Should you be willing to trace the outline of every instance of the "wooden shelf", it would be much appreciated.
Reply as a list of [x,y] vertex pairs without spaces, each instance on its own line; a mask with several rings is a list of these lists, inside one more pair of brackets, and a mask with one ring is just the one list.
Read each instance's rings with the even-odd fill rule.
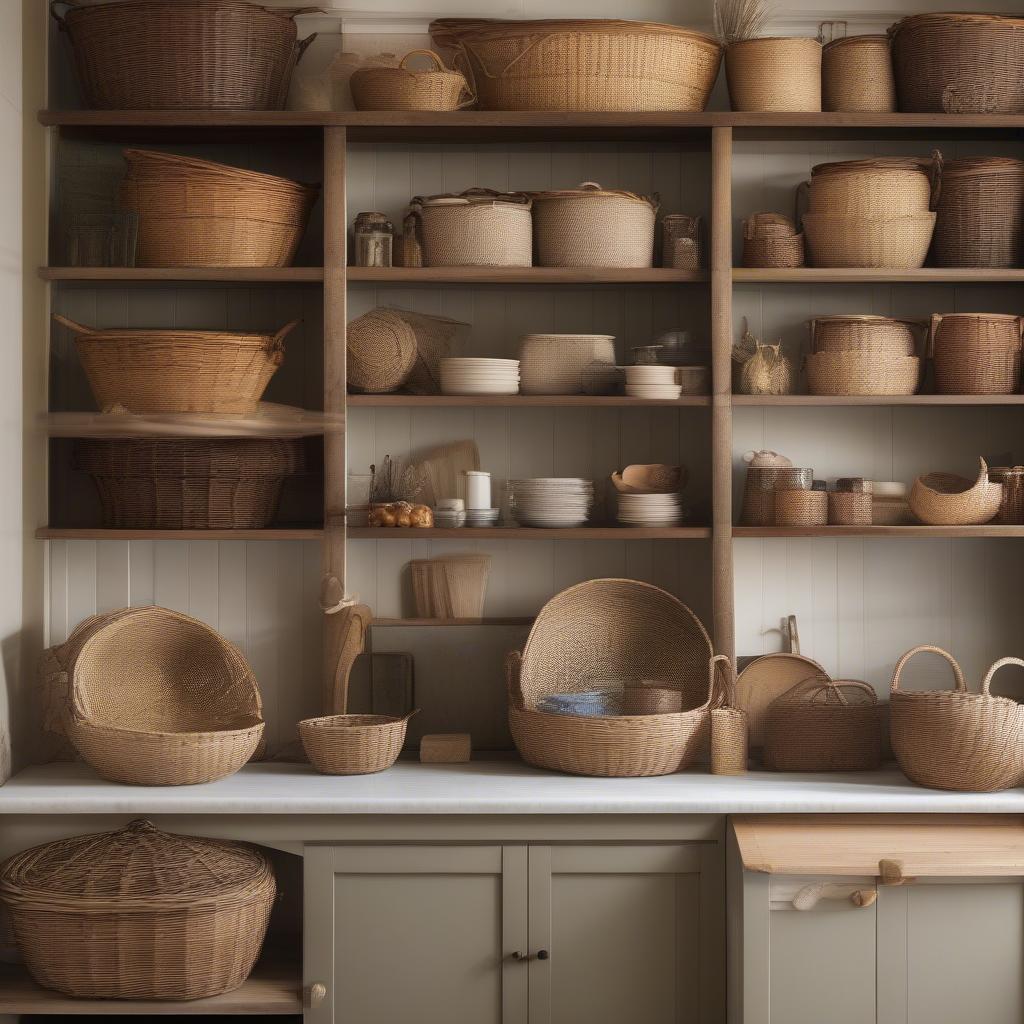
[[709,527],[632,528],[611,526],[607,527],[552,528],[505,527],[463,528],[385,528],[355,527],[347,529],[349,539],[396,540],[423,540],[452,539],[469,541],[480,540],[614,540],[618,541],[707,539],[712,535]]
[[435,285],[439,284],[532,285],[582,285],[605,284],[635,285],[697,283],[708,280],[705,272],[655,268],[620,269],[610,268],[483,267],[372,268],[349,266],[345,272],[349,283],[400,284],[405,285],[414,284]]
[[991,283],[995,284],[1024,283],[1024,268],[993,268],[985,269],[963,268],[925,268],[914,270],[850,268],[804,268],[733,268],[733,283],[740,284],[752,283],[845,284],[887,283],[942,284]]
[[828,396],[803,395],[763,396],[733,395],[734,406],[773,407],[828,406],[906,406],[910,407],[935,406],[985,406],[1024,405],[1024,394],[1007,395],[880,395]]
[[0,1014],[79,1015],[194,1015],[207,1014],[298,1015],[303,1012],[299,969],[258,965],[245,983],[235,991],[214,997],[187,1001],[111,1000],[87,1000],[75,998],[37,986],[23,966],[0,965]]
[[776,538],[836,537],[939,538],[1003,538],[1024,537],[1024,526],[987,525],[977,526],[936,526],[911,525],[907,526],[872,526],[868,527],[846,526],[802,527],[751,527],[737,526],[733,528],[733,536],[738,538],[747,537]]
[[642,399],[623,396],[593,396],[581,395],[549,396],[545,395],[473,396],[388,394],[380,395],[349,394],[346,403],[351,407],[393,408],[408,407],[496,407],[519,408],[542,407],[573,408],[703,407],[711,406],[710,396],[684,396],[676,400]]
[[325,534],[321,528],[273,527],[261,530],[201,530],[197,529],[181,530],[145,530],[89,528],[63,528],[41,527],[35,533],[36,539],[55,540],[227,540],[263,541],[320,540]]
[[373,618],[371,626],[396,627],[481,626],[530,626],[534,621],[534,617],[485,617],[483,618],[456,618],[450,619],[428,618]]
[[53,281],[105,283],[160,282],[275,283],[279,284],[322,283],[324,279],[324,267],[253,268],[249,267],[144,268],[132,267],[39,267],[38,274],[44,280]]

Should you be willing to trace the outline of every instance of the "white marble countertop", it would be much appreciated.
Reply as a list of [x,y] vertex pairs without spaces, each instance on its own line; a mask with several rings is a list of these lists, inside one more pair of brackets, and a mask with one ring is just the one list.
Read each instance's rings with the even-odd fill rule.
[[231,778],[200,786],[143,788],[104,782],[83,764],[58,763],[27,768],[0,787],[0,814],[124,813],[129,814],[427,814],[601,814],[864,813],[1024,813],[1024,789],[992,794],[966,794],[928,790],[912,785],[894,768],[874,773],[794,775],[756,772],[736,778],[693,772],[644,779],[599,779],[568,776],[533,769],[516,760],[480,761],[462,765],[423,765],[414,761],[400,762],[387,772],[368,776],[330,777],[317,774],[309,766],[277,763],[250,765]]

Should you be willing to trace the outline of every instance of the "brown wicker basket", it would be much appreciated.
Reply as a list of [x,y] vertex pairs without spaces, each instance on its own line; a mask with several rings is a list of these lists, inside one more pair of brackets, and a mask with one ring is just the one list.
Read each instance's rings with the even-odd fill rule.
[[392,766],[401,752],[404,743],[408,720],[417,712],[413,711],[401,718],[378,715],[345,714],[307,719],[299,723],[300,738],[309,760],[317,771],[331,775],[356,775],[380,772]]
[[828,496],[824,491],[806,490],[776,490],[774,498],[774,525],[780,527],[815,527],[828,525]]
[[[990,695],[989,688],[994,673],[1005,664],[1024,665],[1019,659],[1005,658],[995,663],[986,674],[980,694],[968,693],[961,668],[950,654],[938,647],[923,645],[912,649],[902,656],[895,666],[890,692],[890,740],[895,757],[906,776],[920,785],[938,789],[971,792],[992,792],[1019,786],[1024,782],[1024,708],[1015,701]],[[900,688],[901,675],[908,661],[920,652],[934,653],[945,659],[953,669],[955,690],[906,691]]]
[[980,458],[981,469],[978,478],[973,481],[952,473],[930,473],[915,480],[909,495],[909,504],[912,512],[923,524],[938,526],[963,526],[980,525],[990,522],[998,513],[1002,499],[1002,484],[990,481],[986,461]]
[[273,521],[285,477],[304,469],[304,450],[300,441],[280,439],[162,439],[78,440],[75,446],[76,467],[92,475],[100,496],[104,527],[122,529],[264,529]]
[[934,362],[936,391],[940,394],[1011,394],[1020,390],[1022,335],[1024,331],[1024,318],[1005,314],[955,314],[932,314],[929,346]]
[[875,394],[908,395],[916,393],[920,383],[921,359],[911,356],[890,356],[857,352],[821,352],[807,355],[805,366],[809,393],[813,395],[870,395]]
[[738,775],[746,773],[748,764],[748,730],[746,712],[736,707],[735,674],[730,660],[725,655],[716,655],[712,660],[712,670],[720,673],[722,692],[722,705],[710,711],[710,768],[713,775]]
[[473,188],[458,194],[446,194],[413,198],[410,205],[412,213],[418,218],[424,266],[532,266],[533,226],[530,197],[522,193],[501,193],[481,188]]
[[53,320],[74,332],[76,346],[100,410],[140,413],[221,413],[245,414],[254,412],[266,388],[284,358],[283,338],[298,324],[294,320],[272,335],[214,331],[119,329],[96,330],[56,314]]
[[1000,507],[994,521],[1006,525],[1024,525],[1024,466],[994,467],[990,470],[989,477],[994,483],[1002,484],[1002,495]]
[[[475,100],[462,73],[446,67],[440,56],[433,51],[425,49],[415,49],[406,54],[397,67],[358,67],[348,80],[356,110],[401,111],[452,111],[472,105]],[[407,66],[410,58],[423,55],[433,64],[429,70],[417,71]]]
[[33,978],[39,985],[82,999],[192,1000],[230,992],[245,982],[260,952],[277,888],[269,858],[252,846],[162,832],[147,821],[137,819],[115,832],[71,837],[15,854],[0,867],[0,897],[9,909],[18,945]]
[[919,269],[924,266],[930,246],[936,220],[934,211],[921,214],[891,218],[882,218],[826,213],[806,213],[802,218],[810,266],[823,268]]
[[820,112],[822,108],[821,83],[822,45],[817,39],[793,37],[785,38],[764,37],[747,39],[730,43],[725,54],[726,73],[731,106],[735,111],[772,112]]
[[319,190],[282,178],[198,159],[160,152],[128,149],[123,152],[129,168],[120,186],[119,201],[122,208],[138,216],[138,233],[135,258],[137,267],[282,267],[291,265]]
[[388,393],[398,390],[412,374],[417,362],[417,337],[412,325],[395,310],[376,309],[350,322],[346,334],[347,356],[347,381],[350,391],[370,393]]
[[843,526],[868,526],[873,525],[873,501],[871,493],[861,492],[846,492],[834,491],[828,493],[828,521],[830,525]]
[[638,111],[703,111],[720,68],[722,46],[708,35],[677,26],[618,20],[561,20],[515,21],[451,18],[432,22],[428,31],[436,46],[458,50],[483,110]]
[[71,9],[57,20],[71,40],[80,84],[88,107],[106,109],[270,110],[284,107],[294,66],[315,35],[298,42],[294,17],[316,8],[295,9],[269,8],[238,0],[124,0],[87,5],[72,0]]
[[669,214],[662,218],[662,267],[686,270],[697,270],[701,268],[703,260],[702,217],[684,214]]
[[838,112],[896,112],[896,93],[890,41],[886,35],[856,35],[835,39],[825,44],[822,53],[822,110]]
[[900,319],[875,315],[854,315],[844,314],[817,317],[808,321],[811,353],[855,353],[872,356],[905,357],[917,355],[921,346],[919,336],[927,330],[927,323],[918,320]]

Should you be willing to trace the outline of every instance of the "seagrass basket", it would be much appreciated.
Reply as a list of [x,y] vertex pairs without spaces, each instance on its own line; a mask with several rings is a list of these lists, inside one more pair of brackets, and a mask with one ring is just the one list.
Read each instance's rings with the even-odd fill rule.
[[940,394],[1012,394],[1019,390],[1021,373],[1022,333],[1024,329],[1024,318],[1011,314],[932,314],[929,344],[934,364],[936,392]]
[[926,331],[926,324],[920,320],[900,319],[875,315],[855,315],[844,314],[817,317],[808,321],[811,353],[856,353],[866,355],[890,357],[907,357],[916,355],[920,347],[920,335]]
[[[475,100],[461,71],[447,68],[439,55],[432,50],[416,49],[405,54],[398,67],[361,67],[356,69],[348,80],[356,110],[403,111],[452,111],[471,105]],[[409,66],[410,57],[425,56],[432,64],[429,70],[415,70]]]
[[129,168],[118,190],[120,206],[139,217],[135,264],[139,267],[286,267],[293,260],[319,190],[287,179],[189,157],[160,152],[129,149],[123,152]]
[[728,88],[732,110],[739,111],[772,112],[820,112],[822,108],[821,81],[822,45],[817,39],[796,37],[767,37],[745,39],[730,43],[726,49],[725,62]]
[[809,354],[806,359],[805,368],[809,393],[813,395],[867,395],[878,394],[905,395],[916,394],[920,383],[921,361],[917,356],[892,356],[871,352],[828,351]]
[[774,497],[774,525],[780,527],[816,527],[828,525],[828,497],[826,492],[818,490],[776,490]]
[[666,215],[662,220],[662,267],[686,270],[699,270],[703,263],[702,217],[679,213]]
[[934,206],[941,157],[936,152],[930,159],[897,157],[891,158],[877,157],[860,160],[831,162],[815,165],[812,169],[807,198],[809,213],[887,221],[927,214]]
[[270,860],[256,848],[237,843],[165,833],[140,818],[114,832],[76,836],[29,849],[9,858],[0,869],[0,897],[9,909],[18,946],[36,983],[81,999],[194,1000],[232,991],[245,982],[260,952],[277,888]]
[[530,197],[522,193],[501,193],[481,188],[473,188],[458,194],[446,194],[412,198],[410,205],[411,213],[418,219],[424,266],[531,266],[533,255],[533,224]]
[[871,493],[866,492],[833,491],[828,493],[828,519],[829,525],[843,526],[873,526],[873,499]]
[[924,266],[937,219],[934,212],[888,218],[832,213],[808,213],[803,215],[803,226],[810,266],[822,268],[918,269]]
[[387,393],[396,391],[403,385],[414,371],[417,361],[417,338],[415,330],[407,318],[395,310],[375,309],[349,322],[346,333],[347,363],[347,383],[351,391],[370,393]]
[[980,458],[981,469],[978,478],[973,481],[952,473],[930,473],[915,480],[909,495],[910,510],[923,524],[936,526],[963,526],[980,525],[990,522],[998,513],[1002,499],[1002,484],[990,480],[986,461]]
[[999,511],[994,521],[1006,525],[1024,525],[1024,466],[1014,466],[1012,467],[992,467],[989,474],[991,481],[1002,485],[1002,496]]
[[343,714],[307,719],[299,723],[299,732],[303,747],[313,767],[319,772],[330,775],[358,775],[380,772],[392,766],[398,758],[405,740],[408,720],[417,712],[413,711],[401,718],[377,715]]
[[746,712],[736,706],[735,673],[729,659],[723,655],[716,655],[712,660],[712,670],[720,673],[722,703],[710,711],[710,771],[716,775],[738,775],[746,773],[748,761],[748,729]]
[[822,110],[833,112],[892,112],[896,110],[896,93],[890,41],[886,35],[867,34],[837,38],[825,44],[822,53]]
[[95,330],[57,314],[53,320],[74,332],[76,347],[100,410],[139,413],[204,413],[245,414],[254,412],[270,380],[284,359],[283,339],[297,324],[296,320],[272,334],[213,331],[118,329]]
[[803,233],[784,237],[752,238],[744,238],[741,262],[744,268],[794,268],[803,266],[805,262],[805,248]]
[[[910,650],[897,661],[891,683],[890,704],[890,739],[893,752],[905,776],[920,785],[938,789],[971,792],[992,792],[1019,786],[1024,780],[1024,708],[1015,701],[989,694],[990,685],[995,672],[1006,664],[1024,665],[1020,659],[1006,658],[996,661],[985,676],[980,693],[968,693],[961,668],[951,654],[935,646],[923,645]],[[902,673],[910,659],[922,652],[936,653],[948,662],[954,675],[954,690],[907,691],[900,686]]]

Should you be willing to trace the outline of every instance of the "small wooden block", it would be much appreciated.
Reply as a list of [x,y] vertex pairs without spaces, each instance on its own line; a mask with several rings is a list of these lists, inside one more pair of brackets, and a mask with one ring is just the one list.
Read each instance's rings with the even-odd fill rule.
[[470,761],[471,753],[471,736],[467,733],[458,733],[454,734],[438,734],[426,735],[422,737],[420,747],[420,761],[424,763],[464,763]]

